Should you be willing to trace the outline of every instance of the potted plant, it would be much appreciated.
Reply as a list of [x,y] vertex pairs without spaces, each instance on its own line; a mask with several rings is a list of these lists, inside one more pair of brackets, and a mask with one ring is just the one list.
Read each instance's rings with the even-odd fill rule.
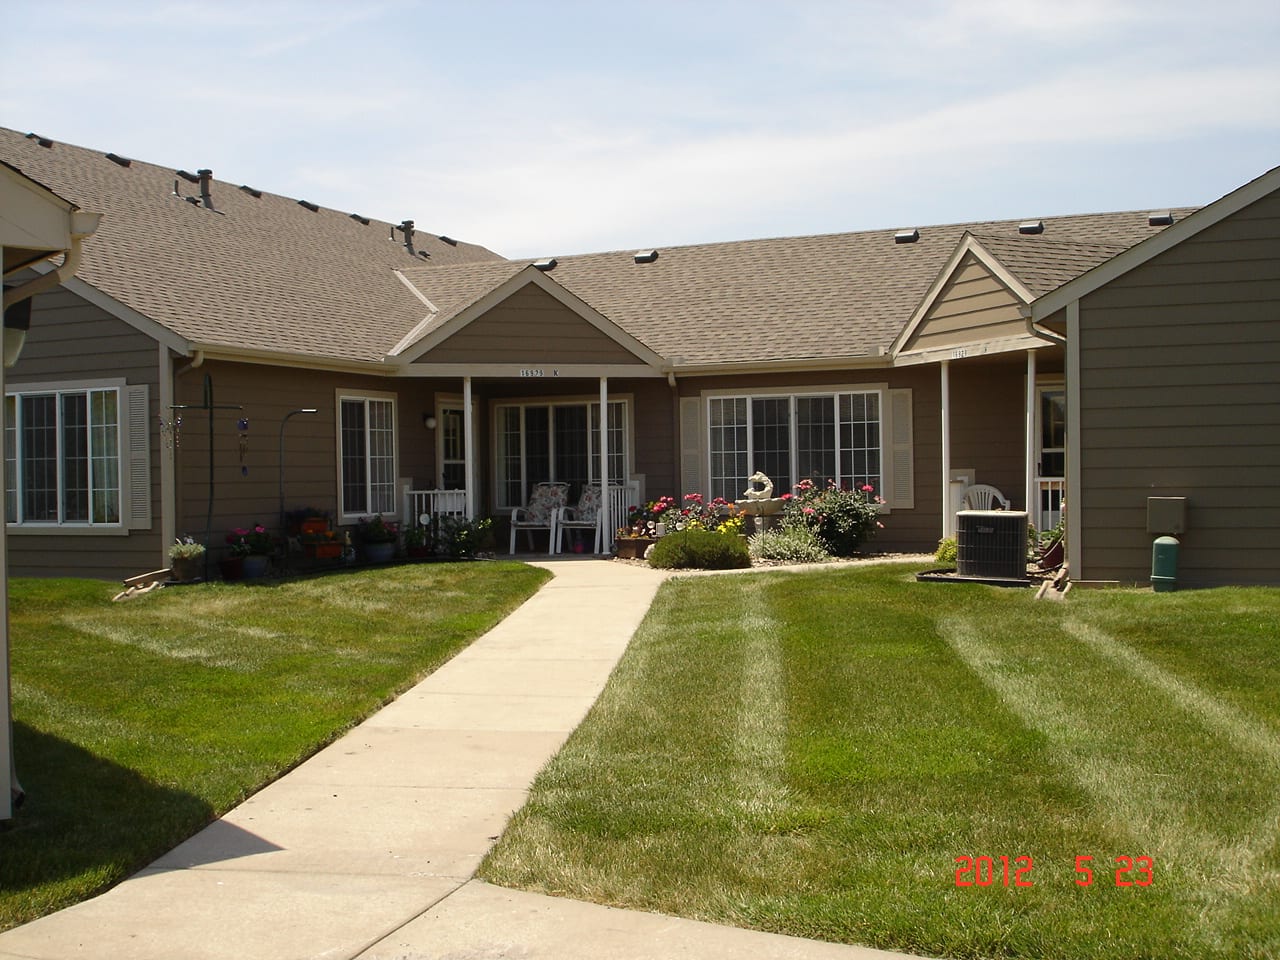
[[336,559],[342,555],[343,546],[335,531],[327,528],[327,521],[317,520],[304,521],[299,538],[307,557],[313,559]]
[[675,498],[668,496],[663,496],[642,506],[632,506],[628,509],[627,526],[617,530],[615,538],[615,552],[617,557],[623,559],[642,559],[649,547],[667,532],[668,521],[673,520],[679,516]]
[[386,562],[394,557],[398,537],[398,526],[394,522],[385,520],[380,514],[361,519],[358,525],[356,538],[361,545],[364,558],[367,562]]
[[[226,540],[230,548],[230,559],[240,561],[240,575],[246,578],[257,578],[266,575],[272,546],[272,539],[266,528],[256,522],[251,528],[235,528],[227,534]],[[234,579],[234,565],[228,565],[224,570],[224,579]],[[233,576],[227,576],[229,571]]]
[[403,531],[403,540],[407,556],[414,558],[424,558],[431,555],[431,530],[426,524],[416,524],[408,527]]
[[203,566],[206,549],[204,545],[196,541],[189,534],[176,540],[169,548],[170,570],[171,579],[177,582],[189,582],[199,579]]

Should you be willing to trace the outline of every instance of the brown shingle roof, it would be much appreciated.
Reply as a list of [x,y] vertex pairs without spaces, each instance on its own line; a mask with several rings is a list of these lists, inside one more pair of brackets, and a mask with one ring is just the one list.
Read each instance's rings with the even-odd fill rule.
[[[378,361],[428,311],[394,274],[395,269],[425,262],[404,248],[401,231],[377,219],[365,224],[344,213],[321,207],[314,212],[293,199],[264,192],[257,197],[222,179],[212,181],[213,210],[182,198],[200,195],[200,185],[181,178],[173,169],[135,161],[125,168],[98,151],[57,143],[47,148],[17,132],[0,127],[0,157],[87,210],[105,214],[96,235],[85,243],[80,278],[194,343],[314,355],[332,359]],[[484,247],[462,243],[453,245],[418,229],[414,249],[430,253],[430,262],[443,264],[502,259]]]
[[[1035,294],[1048,290],[1162,229],[1148,226],[1146,211],[1051,218],[1043,235],[1020,235],[1017,220],[921,227],[917,243],[894,243],[894,230],[697,245],[663,249],[655,262],[635,264],[633,251],[557,257],[557,265],[548,275],[655,351],[680,365],[869,358],[894,340],[966,232],[973,233]],[[405,270],[406,276],[435,303],[452,302],[464,307],[484,294],[483,278],[490,267],[480,265],[463,267],[419,266]],[[505,271],[494,275],[490,290],[512,274]]]

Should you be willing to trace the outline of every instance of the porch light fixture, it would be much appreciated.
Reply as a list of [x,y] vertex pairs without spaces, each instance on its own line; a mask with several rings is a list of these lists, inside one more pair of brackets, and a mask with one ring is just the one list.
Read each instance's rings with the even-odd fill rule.
[[437,419],[432,413],[428,412],[423,414],[423,424],[425,429],[430,430],[434,430],[437,426]]
[[1169,210],[1162,210],[1160,211],[1153,211],[1148,214],[1148,226],[1167,226],[1173,224],[1175,218]]
[[1041,219],[1036,221],[1027,221],[1019,224],[1018,231],[1020,235],[1036,235],[1044,233],[1044,224]]
[[920,236],[918,228],[909,230],[901,230],[895,233],[894,240],[895,244],[913,243],[917,242]]

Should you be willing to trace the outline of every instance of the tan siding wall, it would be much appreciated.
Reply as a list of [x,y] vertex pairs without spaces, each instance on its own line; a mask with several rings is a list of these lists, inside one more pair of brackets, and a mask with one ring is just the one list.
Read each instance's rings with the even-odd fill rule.
[[31,328],[18,365],[6,373],[6,386],[17,387],[24,383],[68,381],[123,377],[129,385],[145,384],[149,387],[152,508],[152,528],[116,535],[35,534],[11,531],[7,542],[10,573],[15,576],[70,576],[117,580],[167,565],[161,531],[160,462],[158,454],[159,358],[157,342],[61,288],[35,297]]
[[885,529],[879,532],[872,549],[888,552],[934,552],[941,533],[941,495],[939,481],[941,465],[939,371],[932,365],[889,370],[847,371],[785,374],[759,374],[728,377],[682,378],[679,382],[679,395],[696,397],[704,390],[740,390],[744,392],[763,391],[815,385],[838,385],[855,389],[860,384],[887,383],[890,389],[909,388],[912,392],[914,439],[913,445],[915,509],[897,509],[883,519]]
[[921,351],[1025,334],[1025,323],[1019,311],[1020,302],[986,267],[971,255],[967,255],[932,306],[906,347],[906,351]]
[[1149,580],[1152,537],[1146,531],[1146,499],[1150,496],[1187,496],[1190,502],[1189,529],[1181,538],[1180,582],[1190,585],[1280,582],[1280,486],[1276,480],[1280,456],[1280,197],[1272,195],[1188,240],[1087,297],[1081,304],[1082,542],[1085,576],[1139,583]]
[[950,368],[950,383],[952,406],[952,428],[951,461],[953,469],[972,468],[976,470],[975,482],[996,486],[1011,502],[1014,509],[1025,509],[1025,368],[1016,364],[985,364],[953,361]]
[[[390,394],[395,397],[398,422],[398,475],[411,478],[417,486],[435,486],[435,436],[422,425],[423,414],[434,410],[436,389],[461,392],[457,382],[379,378],[338,373],[209,361],[200,368],[188,370],[177,377],[177,403],[202,404],[205,374],[211,378],[215,405],[238,404],[243,409],[214,411],[214,483],[212,542],[215,557],[223,552],[225,533],[232,528],[260,522],[272,530],[278,529],[281,425],[286,413],[313,406],[319,413],[292,416],[284,429],[285,511],[311,506],[327,512],[336,519],[338,507],[336,391],[363,394]],[[181,442],[176,452],[178,484],[177,530],[203,539],[209,500],[209,415],[201,410],[184,411]],[[249,421],[247,448],[242,462],[237,421],[242,416]]]
[[539,288],[526,286],[423,356],[421,361],[435,363],[459,363],[570,364],[639,363],[636,357],[616,342]]

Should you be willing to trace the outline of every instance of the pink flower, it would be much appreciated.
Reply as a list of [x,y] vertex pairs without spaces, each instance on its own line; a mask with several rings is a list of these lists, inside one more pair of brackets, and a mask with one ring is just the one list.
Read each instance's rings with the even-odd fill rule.
[[869,493],[873,492],[874,488],[872,485],[867,484],[860,487],[860,490],[865,493]]

